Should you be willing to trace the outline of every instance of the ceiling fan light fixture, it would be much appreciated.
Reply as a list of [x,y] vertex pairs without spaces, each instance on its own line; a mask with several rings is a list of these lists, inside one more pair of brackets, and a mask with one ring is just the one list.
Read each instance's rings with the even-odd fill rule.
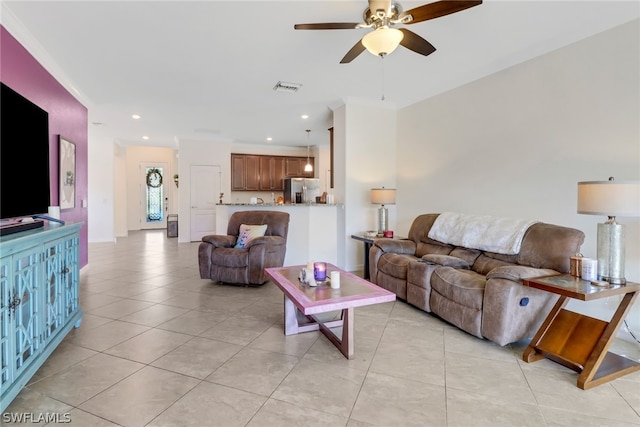
[[398,46],[405,35],[400,30],[384,26],[366,34],[362,39],[362,43],[369,52],[376,56],[387,55],[393,52]]

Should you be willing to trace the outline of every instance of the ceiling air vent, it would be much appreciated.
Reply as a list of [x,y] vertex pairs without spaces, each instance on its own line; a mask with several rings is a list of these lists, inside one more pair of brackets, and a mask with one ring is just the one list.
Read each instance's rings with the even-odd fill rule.
[[285,92],[294,93],[298,91],[302,85],[303,84],[296,83],[292,83],[280,81],[279,80],[273,88],[274,91],[279,92]]

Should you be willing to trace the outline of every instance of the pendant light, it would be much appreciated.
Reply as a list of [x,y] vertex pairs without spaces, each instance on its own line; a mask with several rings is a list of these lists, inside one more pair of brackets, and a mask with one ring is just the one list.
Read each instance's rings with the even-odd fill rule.
[[308,129],[306,130],[307,134],[307,139],[308,143],[307,148],[307,162],[304,168],[304,171],[307,172],[311,172],[313,171],[313,167],[310,162],[310,155],[309,157],[310,149],[310,144],[309,140],[310,136],[310,129]]

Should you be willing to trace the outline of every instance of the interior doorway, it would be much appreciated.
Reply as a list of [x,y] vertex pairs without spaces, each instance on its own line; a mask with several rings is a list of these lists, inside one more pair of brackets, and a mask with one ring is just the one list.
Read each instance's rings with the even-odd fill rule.
[[211,234],[216,234],[216,213],[215,206],[219,199],[221,186],[221,167],[212,165],[191,165],[190,170],[190,241],[200,241],[203,236]]

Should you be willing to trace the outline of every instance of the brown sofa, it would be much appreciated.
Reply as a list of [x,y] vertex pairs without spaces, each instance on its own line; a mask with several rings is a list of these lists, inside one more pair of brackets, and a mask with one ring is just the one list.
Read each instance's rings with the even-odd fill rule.
[[[259,285],[264,284],[268,279],[264,272],[264,268],[277,267],[282,267],[284,262],[290,215],[285,212],[256,210],[250,211],[235,212],[230,217],[227,230],[227,235],[208,235],[203,237],[199,247],[198,255],[200,276],[203,279],[209,279],[225,283]],[[241,224],[252,225],[268,225],[264,236],[255,238],[244,248],[235,248],[239,233]]]
[[402,240],[386,239],[376,239],[369,253],[370,280],[380,286],[396,293],[397,297],[427,312],[432,313],[472,335],[490,340],[501,346],[533,336],[556,301],[557,295],[524,286],[521,279],[569,272],[569,258],[578,252],[584,240],[584,233],[575,229],[538,222],[527,228],[522,239],[519,252],[513,256],[448,244],[429,238],[429,232],[439,214],[425,214],[417,217],[412,224],[407,239]]

